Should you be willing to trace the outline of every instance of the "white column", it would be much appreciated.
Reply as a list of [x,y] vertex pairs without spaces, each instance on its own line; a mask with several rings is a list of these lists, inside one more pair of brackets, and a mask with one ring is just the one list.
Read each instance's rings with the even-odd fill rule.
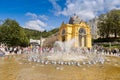
[[83,36],[82,35],[81,42],[81,47],[84,47],[85,43],[84,45],[84,40],[85,40]]

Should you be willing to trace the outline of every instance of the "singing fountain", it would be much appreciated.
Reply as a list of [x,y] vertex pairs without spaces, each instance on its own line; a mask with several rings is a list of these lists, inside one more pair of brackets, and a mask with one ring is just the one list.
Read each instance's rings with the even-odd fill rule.
[[63,42],[59,41],[56,41],[54,44],[54,45],[53,49],[49,52],[43,52],[39,54],[40,53],[31,52],[28,57],[28,60],[31,61],[35,62],[39,62],[43,64],[57,64],[64,65],[62,64],[67,65],[75,65],[79,66],[81,65],[90,64],[90,65],[92,64],[101,63],[103,64],[105,60],[103,53],[104,54],[103,52],[99,52],[93,48],[90,49],[86,48],[75,48],[73,47],[75,40],[76,39],[71,39],[71,40]]

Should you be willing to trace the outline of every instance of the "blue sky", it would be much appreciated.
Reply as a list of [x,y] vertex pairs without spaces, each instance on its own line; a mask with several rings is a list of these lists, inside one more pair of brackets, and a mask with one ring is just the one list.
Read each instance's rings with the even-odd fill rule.
[[83,20],[89,20],[103,13],[105,13],[113,9],[120,9],[120,0],[10,0],[0,0],[0,20],[3,20],[7,18],[15,19],[22,27],[39,30],[40,31],[45,29],[46,30],[50,30],[56,27],[60,27],[61,23],[64,21],[66,24],[69,20],[70,16],[71,16],[75,13]]

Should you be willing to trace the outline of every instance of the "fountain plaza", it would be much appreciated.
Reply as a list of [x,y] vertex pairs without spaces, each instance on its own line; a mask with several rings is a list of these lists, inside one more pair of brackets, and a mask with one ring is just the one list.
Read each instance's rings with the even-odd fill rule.
[[18,52],[18,54],[7,54],[6,52],[6,55],[1,54],[3,52],[0,52],[0,61],[0,80],[120,80],[120,56],[119,52],[114,53],[106,50],[102,47],[98,46],[94,46],[92,47],[91,43],[91,39],[90,28],[86,23],[81,21],[78,16],[75,15],[69,19],[69,24],[64,24],[63,22],[60,28],[59,41],[57,41],[54,43],[54,47],[49,49],[50,48],[39,49],[39,47],[34,47],[31,49],[24,49],[23,53],[21,54],[20,55],[21,51]]
[[23,54],[5,55],[2,57],[0,57],[0,80],[120,80],[120,60],[119,53],[114,54],[109,52],[106,52],[105,50],[98,46],[94,46],[91,48],[73,48],[72,45],[74,44],[75,40],[76,39],[72,39],[72,40],[65,42],[56,41],[53,48],[50,50],[47,49],[41,52],[36,48],[29,50],[24,51],[24,53]]

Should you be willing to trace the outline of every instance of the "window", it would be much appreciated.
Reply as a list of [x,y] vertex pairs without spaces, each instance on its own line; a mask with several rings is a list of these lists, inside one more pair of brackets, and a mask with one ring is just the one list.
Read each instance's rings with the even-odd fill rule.
[[85,29],[84,28],[80,28],[79,33],[81,35],[85,35],[86,33]]

